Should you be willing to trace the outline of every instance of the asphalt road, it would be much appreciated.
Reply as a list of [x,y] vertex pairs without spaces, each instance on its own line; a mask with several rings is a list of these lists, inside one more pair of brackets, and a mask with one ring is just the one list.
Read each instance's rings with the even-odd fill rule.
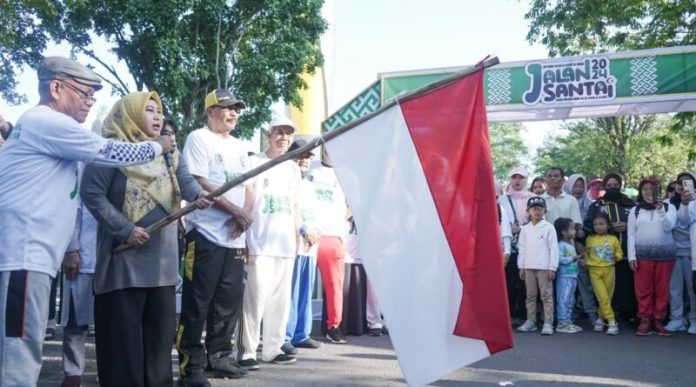
[[[646,387],[669,386],[696,387],[696,337],[682,333],[670,338],[654,336],[637,338],[627,326],[623,326],[620,336],[612,337],[589,330],[573,335],[557,333],[550,337],[542,336],[538,333],[515,333],[515,348],[456,371],[432,385],[436,386],[625,386]],[[211,380],[214,386],[401,386],[405,383],[390,343],[389,337],[349,336],[347,345],[325,344],[322,348],[314,350],[305,349],[299,353],[297,363],[290,365],[262,364],[262,370],[251,372],[247,378],[236,380]],[[62,380],[60,340],[44,343],[44,363],[39,386],[58,386]],[[88,348],[89,363],[83,380],[85,386],[97,386],[93,341]],[[174,367],[178,365],[173,351]]]

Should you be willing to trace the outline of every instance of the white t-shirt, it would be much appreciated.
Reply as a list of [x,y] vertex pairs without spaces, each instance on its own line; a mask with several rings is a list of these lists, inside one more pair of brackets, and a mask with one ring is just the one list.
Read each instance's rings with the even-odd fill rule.
[[325,166],[320,162],[312,164],[312,167],[308,173],[308,178],[314,185],[316,191],[317,201],[317,226],[323,236],[333,236],[343,238],[346,236],[346,224],[347,206],[345,196],[338,180],[334,169]]
[[78,161],[110,166],[118,166],[151,160],[160,155],[162,148],[157,143],[123,144],[104,139],[88,131],[74,119],[42,104],[24,113],[16,124],[0,155],[0,271],[28,270],[40,272],[55,276],[71,238],[75,224],[79,190],[77,169]]
[[560,217],[572,219],[575,224],[582,224],[582,219],[577,199],[574,196],[566,194],[565,192],[561,192],[560,196],[554,197],[545,192],[542,196],[545,199],[547,212],[544,218],[553,225],[553,223]]
[[[305,178],[300,181],[298,197],[299,202],[301,223],[305,229],[316,228],[316,209],[317,199],[314,185]],[[299,255],[310,256],[316,256],[318,246],[317,242],[308,249],[306,241],[302,238],[302,244],[298,253]]]
[[[247,244],[250,255],[260,255],[287,258],[294,258],[298,252],[296,246],[295,207],[299,202],[299,186],[301,179],[301,174],[299,168],[295,162],[288,160],[268,170],[257,176],[254,183],[255,201],[252,213],[253,222],[247,233]],[[249,158],[254,169],[270,160],[264,151]]]
[[[216,188],[250,170],[250,163],[249,158],[241,142],[237,139],[231,136],[224,138],[214,133],[207,128],[202,128],[191,132],[188,136],[182,154],[192,175],[205,178]],[[195,211],[186,217],[189,228],[196,229],[209,240],[219,246],[230,248],[245,248],[245,237],[244,233],[234,240],[229,235],[229,229],[225,224],[230,218],[229,214],[217,208],[209,208]],[[238,207],[243,207],[245,199],[245,188],[248,184],[252,184],[252,180],[247,180],[246,182],[227,191],[223,196]]]

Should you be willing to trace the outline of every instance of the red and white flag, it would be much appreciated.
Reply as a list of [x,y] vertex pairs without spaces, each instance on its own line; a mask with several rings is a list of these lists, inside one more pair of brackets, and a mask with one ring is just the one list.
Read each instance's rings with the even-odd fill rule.
[[455,370],[513,345],[504,277],[502,249],[492,170],[481,70],[420,96],[395,104],[327,143],[328,150],[356,221],[360,253],[369,279],[379,300],[396,354],[409,385],[420,385],[432,382]]

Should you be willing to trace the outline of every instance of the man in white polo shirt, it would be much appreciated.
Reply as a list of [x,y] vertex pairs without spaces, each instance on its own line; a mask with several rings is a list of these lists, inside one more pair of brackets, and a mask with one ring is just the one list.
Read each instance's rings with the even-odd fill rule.
[[42,357],[42,345],[46,327],[51,278],[56,276],[72,235],[77,213],[78,177],[78,162],[113,167],[127,166],[148,162],[172,150],[172,139],[167,136],[161,137],[155,142],[125,143],[105,139],[85,129],[82,125],[95,101],[94,93],[102,88],[100,78],[85,66],[71,59],[56,56],[45,58],[40,64],[38,70],[40,100],[38,105],[25,112],[16,123],[0,154],[0,236],[0,323],[3,327],[0,333],[0,386],[35,385],[39,376]]

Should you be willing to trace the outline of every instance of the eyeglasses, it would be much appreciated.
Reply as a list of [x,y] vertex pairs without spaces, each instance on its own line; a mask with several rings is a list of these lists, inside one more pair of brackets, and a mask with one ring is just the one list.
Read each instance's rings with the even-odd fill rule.
[[226,106],[214,105],[213,108],[217,108],[221,110],[231,110],[237,112],[235,113],[239,113],[241,112],[241,108],[237,105]]
[[74,86],[67,82],[60,82],[64,85],[65,85],[79,95],[81,100],[93,103],[97,101],[93,94],[89,94],[86,92]]

